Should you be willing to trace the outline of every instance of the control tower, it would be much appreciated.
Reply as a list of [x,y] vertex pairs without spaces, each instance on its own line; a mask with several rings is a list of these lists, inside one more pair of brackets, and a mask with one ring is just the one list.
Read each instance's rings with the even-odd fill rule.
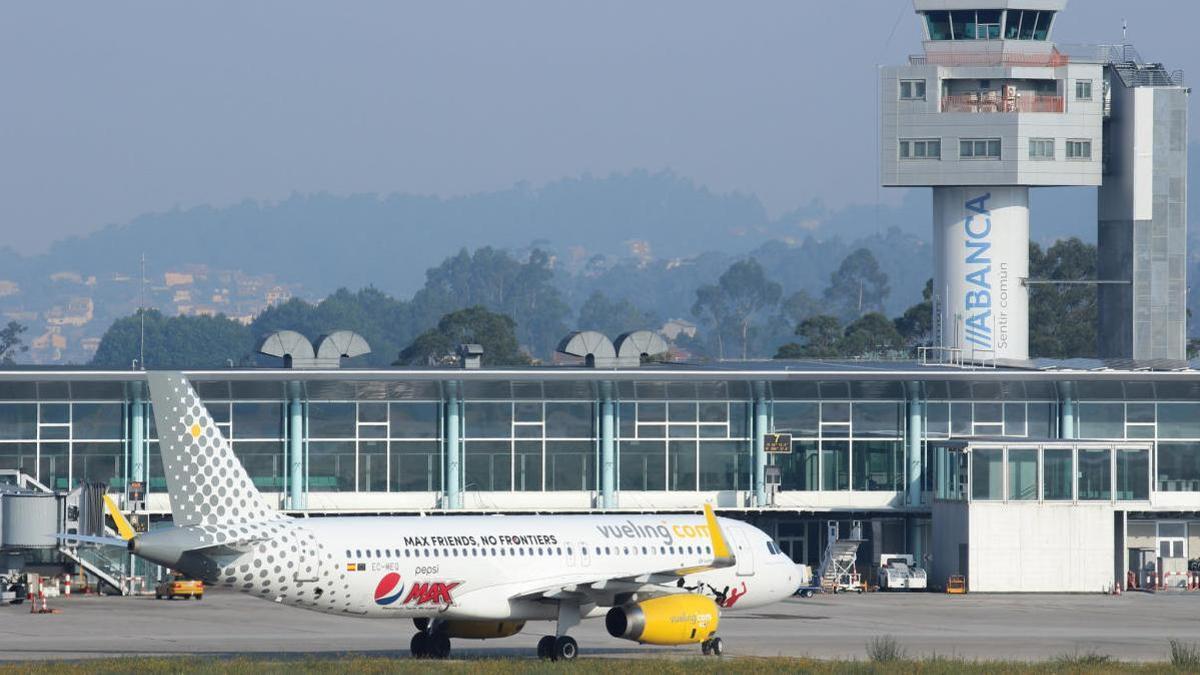
[[[883,186],[933,187],[933,330],[935,344],[968,361],[1028,359],[1028,307],[1029,279],[1029,189],[1033,187],[1113,185],[1100,190],[1100,280],[1101,292],[1101,356],[1183,359],[1185,342],[1183,214],[1175,206],[1186,203],[1179,171],[1186,172],[1186,89],[1160,66],[1128,62],[1129,48],[1060,49],[1052,40],[1054,25],[1067,0],[913,0],[923,30],[923,53],[881,71],[881,173]],[[1171,90],[1164,95],[1130,93],[1142,87]],[[1179,216],[1179,231],[1168,235],[1174,214]]]

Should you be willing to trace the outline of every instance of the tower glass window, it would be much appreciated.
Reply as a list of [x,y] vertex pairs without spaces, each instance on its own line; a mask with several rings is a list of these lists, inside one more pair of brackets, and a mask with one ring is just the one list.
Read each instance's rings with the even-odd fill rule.
[[964,139],[960,140],[960,158],[977,158],[996,159],[1000,158],[1001,151],[1000,144],[1000,139]]
[[899,151],[901,159],[940,159],[940,139],[901,139],[899,143]]
[[1029,155],[1030,159],[1041,160],[1050,160],[1054,159],[1054,139],[1050,138],[1029,138]]
[[1067,159],[1084,160],[1091,159],[1091,140],[1068,140],[1066,143],[1066,155]]
[[927,25],[930,39],[939,41],[951,39],[949,11],[931,11],[926,14]]
[[900,98],[903,100],[925,100],[926,96],[926,84],[925,80],[900,80]]

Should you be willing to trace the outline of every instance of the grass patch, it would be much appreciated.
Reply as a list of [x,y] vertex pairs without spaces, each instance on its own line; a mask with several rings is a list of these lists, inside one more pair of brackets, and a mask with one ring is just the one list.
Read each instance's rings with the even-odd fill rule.
[[1170,662],[1173,667],[1179,670],[1187,672],[1200,672],[1200,647],[1195,643],[1186,643],[1176,639],[1171,639],[1169,643],[1170,651]]
[[699,673],[811,673],[815,675],[850,675],[908,673],[927,675],[1007,675],[1077,673],[1084,669],[1090,674],[1193,672],[1196,668],[1165,663],[1149,664],[1122,663],[1094,653],[1077,654],[1040,663],[973,661],[937,656],[928,659],[855,661],[821,661],[812,659],[739,657],[676,659],[672,658],[620,659],[582,657],[572,664],[542,662],[534,659],[475,659],[459,661],[416,661],[408,658],[362,657],[351,655],[289,658],[269,657],[134,657],[67,662],[57,661],[17,662],[0,665],[0,675],[65,673],[71,675],[122,673],[137,673],[141,675],[172,675],[177,673],[271,675],[364,673],[368,674],[401,673],[508,675],[522,675],[526,673],[567,673],[583,675],[611,675],[615,672],[649,673],[671,675],[695,675]]
[[1087,667],[1088,668],[1112,664],[1114,661],[1112,657],[1090,648],[1084,651],[1080,651],[1077,649],[1071,653],[1065,653],[1058,656],[1053,660],[1054,663],[1073,668]]
[[906,656],[905,650],[893,636],[889,635],[872,637],[867,643],[866,649],[869,660],[879,663],[892,663],[904,660]]

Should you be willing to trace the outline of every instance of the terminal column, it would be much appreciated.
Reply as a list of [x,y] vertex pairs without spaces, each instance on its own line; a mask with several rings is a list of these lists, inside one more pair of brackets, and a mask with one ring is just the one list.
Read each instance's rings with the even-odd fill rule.
[[288,497],[288,504],[290,509],[301,509],[305,507],[304,498],[304,422],[303,405],[301,399],[301,387],[298,381],[289,382],[288,391],[288,466],[289,470],[288,483],[289,492]]
[[131,390],[130,418],[131,422],[130,435],[130,451],[129,474],[126,486],[127,495],[130,482],[142,482],[144,491],[146,481],[144,460],[146,455],[144,434],[145,426],[145,407],[141,382],[132,382]]
[[753,444],[754,474],[753,478],[754,498],[754,505],[760,507],[766,506],[765,468],[766,464],[765,439],[769,424],[767,405],[765,398],[765,382],[753,382],[754,395],[753,404],[754,421],[753,432]]
[[1057,385],[1059,396],[1059,438],[1064,439],[1074,439],[1078,437],[1076,429],[1076,420],[1077,406],[1075,398],[1074,383],[1069,381],[1059,381]]
[[460,436],[460,404],[457,381],[448,381],[446,385],[446,395],[444,403],[445,413],[445,508],[452,509],[458,509],[462,507],[460,468],[461,449]]
[[601,507],[606,508],[615,508],[617,504],[615,490],[615,461],[614,406],[612,398],[612,382],[602,381],[600,385],[600,441],[601,463]]
[[920,382],[906,382],[906,393],[907,422],[905,435],[907,462],[907,504],[911,507],[916,507],[921,505],[923,464],[922,439],[924,427],[924,401],[922,395]]

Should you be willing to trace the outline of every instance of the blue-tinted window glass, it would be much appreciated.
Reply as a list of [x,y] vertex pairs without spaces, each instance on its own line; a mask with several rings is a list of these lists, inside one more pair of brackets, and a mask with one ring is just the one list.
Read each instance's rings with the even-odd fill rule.
[[123,406],[119,404],[104,404],[78,403],[74,405],[73,418],[73,439],[91,439],[100,440],[107,439],[118,440],[123,438]]
[[18,470],[28,475],[37,476],[37,443],[2,443],[0,447],[0,469],[9,469]]
[[1200,438],[1200,403],[1159,403],[1158,408],[1158,437],[1163,438]]
[[387,490],[387,441],[360,441],[358,449],[358,490],[364,492],[383,492]]
[[945,11],[932,11],[926,13],[926,17],[930,39],[933,40],[947,40],[951,39],[950,30],[950,23],[949,12]]
[[654,402],[640,402],[638,405],[638,422],[661,422],[666,420],[666,407],[664,403]]
[[700,490],[730,490],[747,489],[749,485],[749,469],[751,462],[748,443],[732,441],[702,441],[699,446],[700,465],[699,470]]
[[979,500],[996,500],[1003,499],[1003,452],[1001,448],[977,448],[972,451],[971,466],[971,491],[972,499]]
[[1023,10],[1021,19],[1019,39],[1026,40],[1033,39],[1034,33],[1038,19],[1038,12],[1035,10]]
[[283,418],[283,411],[281,403],[233,403],[233,437],[241,439],[252,438],[275,439],[282,438]]
[[787,402],[777,401],[773,404],[774,418],[774,429],[779,432],[789,432],[797,436],[817,436],[819,425],[819,404],[814,402]]
[[0,440],[32,440],[37,438],[37,404],[0,404]]
[[780,490],[816,491],[820,489],[819,482],[820,478],[819,471],[818,442],[814,440],[802,440],[793,442],[793,450],[791,454],[775,456],[776,465],[780,466],[781,480]]
[[466,489],[472,491],[510,491],[511,449],[509,442],[501,441],[469,441],[465,443],[464,460],[464,477]]
[[464,404],[465,426],[465,437],[470,438],[511,438],[512,406],[509,402],[500,403],[469,401]]
[[73,456],[73,472],[75,480],[110,485],[114,487],[122,487],[124,452],[123,445],[118,442],[101,442],[97,443],[74,443],[72,448]]
[[1157,450],[1157,478],[1158,490],[1173,492],[1200,492],[1200,443],[1190,442],[1159,442]]
[[904,473],[902,445],[900,441],[856,441],[852,443],[853,475],[853,489],[860,491],[896,491],[902,489]]
[[310,438],[353,438],[355,434],[355,407],[353,403],[339,403],[309,402],[308,407],[308,432]]
[[390,488],[391,492],[429,492],[441,490],[441,463],[442,457],[440,444],[435,441],[392,441],[389,445],[391,479]]
[[1117,500],[1149,500],[1149,450],[1131,449],[1118,449],[1117,454]]
[[406,402],[402,403],[392,403],[390,407],[390,437],[395,438],[428,439],[439,437],[439,412],[440,404],[435,402]]
[[1008,452],[1009,486],[1009,492],[1008,499],[1013,500],[1038,500],[1037,448],[1010,448]]
[[1079,500],[1111,500],[1111,474],[1110,451],[1106,449],[1079,449]]
[[849,449],[849,441],[822,441],[822,490],[849,490],[849,468],[850,464]]
[[361,422],[388,422],[388,412],[387,403],[379,402],[358,402],[358,420]]
[[930,402],[925,406],[926,418],[926,426],[925,433],[931,436],[947,436],[949,433],[949,404],[942,402]]
[[1048,500],[1055,500],[1060,501],[1073,499],[1072,480],[1074,474],[1072,452],[1071,448],[1046,448],[1043,452],[1043,499]]
[[621,490],[640,491],[659,491],[665,489],[666,446],[664,441],[622,441],[620,445],[619,470],[619,485]]
[[894,402],[872,402],[870,403],[854,403],[852,408],[853,416],[853,435],[858,436],[899,436],[901,432],[901,422],[902,404]]
[[313,492],[353,492],[355,488],[355,443],[351,441],[309,441],[308,448],[309,490]]
[[676,440],[668,442],[668,490],[693,491],[697,490],[696,441],[692,440],[685,441]]
[[69,447],[67,443],[41,443],[37,479],[44,484],[56,490],[67,490],[73,487],[69,481]]
[[1005,39],[1017,39],[1020,27],[1022,10],[1008,10],[1006,13],[1004,35]]
[[40,422],[44,424],[53,423],[68,423],[70,420],[70,412],[68,404],[41,404],[41,417]]
[[594,489],[595,445],[592,441],[545,441],[545,489],[552,491],[577,491]]
[[1038,14],[1037,24],[1033,34],[1033,40],[1045,41],[1048,37],[1050,27],[1054,12],[1050,11],[1040,11]]
[[546,403],[545,433],[547,438],[591,438],[593,431],[593,407],[591,403],[585,402],[571,402],[567,403]]
[[1078,407],[1080,438],[1124,438],[1124,405],[1119,403],[1080,403]]
[[975,39],[975,14],[974,10],[961,10],[950,12],[951,28],[954,40]]
[[[257,442],[239,441],[233,443],[233,452],[243,465],[255,486],[260,490],[266,492],[278,492],[284,490],[283,470],[284,462],[282,442]],[[234,415],[236,425],[237,410],[235,405]]]
[[632,438],[636,436],[636,415],[635,404],[631,403],[622,403],[617,406],[617,411],[619,419],[619,436],[622,438]]
[[1057,420],[1055,404],[1046,402],[1032,402],[1027,405],[1027,414],[1028,418],[1027,425],[1028,436],[1035,438],[1055,438],[1057,434]]
[[827,402],[822,404],[821,409],[821,421],[824,423],[845,423],[850,421],[850,403],[833,403]]
[[699,404],[699,421],[704,422],[726,422],[728,417],[728,405],[723,402],[703,402]]
[[970,435],[973,433],[972,424],[972,404],[968,403],[951,403],[951,434],[957,436]]
[[540,491],[542,487],[542,443],[538,441],[526,441],[514,443],[514,482],[513,489],[517,491]]

